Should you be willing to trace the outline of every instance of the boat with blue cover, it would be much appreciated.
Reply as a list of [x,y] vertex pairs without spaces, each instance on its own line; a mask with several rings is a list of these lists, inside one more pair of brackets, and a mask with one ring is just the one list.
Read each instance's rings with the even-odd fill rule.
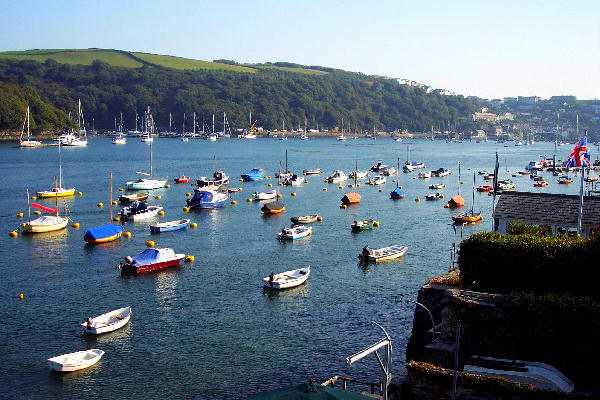
[[88,243],[103,243],[112,241],[118,239],[122,236],[123,230],[122,226],[118,226],[113,224],[107,224],[98,227],[87,230],[84,235],[84,240]]
[[399,181],[399,176],[400,166],[399,168],[400,162],[398,157],[398,167],[396,170],[396,188],[391,192],[390,193],[390,198],[393,199],[401,199],[405,197],[405,192],[400,188]]
[[194,189],[194,196],[190,199],[186,200],[189,207],[194,208],[199,208],[203,209],[223,207],[225,203],[229,197],[227,194],[210,190]]
[[261,180],[265,178],[264,171],[263,169],[259,168],[254,168],[246,174],[242,174],[241,176],[242,180],[246,182],[249,181],[256,181]]
[[118,267],[123,275],[128,274],[135,274],[143,272],[148,272],[172,266],[177,265],[182,261],[186,254],[177,254],[172,248],[153,248],[151,249],[147,249],[138,255],[134,257],[127,256],[124,262],[120,263]]
[[153,233],[158,233],[178,230],[187,228],[190,223],[190,219],[183,219],[179,220],[171,221],[161,223],[157,223],[150,225],[150,231]]

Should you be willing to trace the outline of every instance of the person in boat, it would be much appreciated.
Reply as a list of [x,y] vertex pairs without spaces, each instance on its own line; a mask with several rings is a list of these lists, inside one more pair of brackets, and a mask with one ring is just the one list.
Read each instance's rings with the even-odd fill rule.
[[269,285],[272,286],[273,286],[274,278],[274,274],[272,271],[271,274],[269,276]]
[[92,319],[90,316],[87,320],[86,328],[88,329],[92,329],[93,325]]
[[362,252],[362,256],[366,258],[369,254],[370,253],[370,249],[368,245],[369,244],[365,245]]

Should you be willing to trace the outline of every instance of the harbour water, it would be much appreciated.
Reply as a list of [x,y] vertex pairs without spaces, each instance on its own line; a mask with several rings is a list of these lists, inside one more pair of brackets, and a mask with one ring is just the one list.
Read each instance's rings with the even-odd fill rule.
[[[149,170],[149,146],[132,137],[125,146],[114,145],[107,139],[90,139],[88,148],[62,148],[63,187],[75,187],[84,195],[58,201],[60,210],[66,205],[81,229],[68,228],[59,232],[10,238],[8,232],[18,227],[17,211],[27,213],[26,191],[49,190],[58,172],[58,148],[18,149],[14,143],[0,143],[0,176],[6,190],[0,198],[0,219],[5,230],[1,248],[3,289],[0,293],[1,398],[242,398],[247,394],[314,379],[321,382],[337,373],[377,381],[380,375],[374,356],[347,367],[344,358],[381,338],[381,332],[369,324],[372,319],[388,329],[394,344],[393,371],[401,369],[412,324],[413,306],[402,300],[415,300],[418,289],[429,277],[448,271],[453,234],[450,217],[463,211],[444,209],[447,199],[458,192],[457,165],[461,164],[465,210],[471,208],[472,174],[481,169],[493,170],[496,150],[500,154],[501,176],[511,178],[520,190],[578,194],[578,184],[558,185],[550,173],[543,173],[550,186],[536,189],[529,177],[512,178],[510,174],[543,155],[552,157],[553,143],[516,147],[493,143],[453,143],[416,139],[400,143],[388,138],[339,141],[328,138],[282,141],[274,139],[216,141],[157,139],[153,146],[154,176],[169,177],[172,187],[154,191],[150,202],[165,206],[163,221],[188,217],[199,227],[152,236],[147,222],[123,223],[133,237],[102,245],[85,245],[84,230],[109,222],[109,171],[113,173],[115,197],[136,172]],[[325,176],[308,176],[308,185],[280,188],[286,209],[284,215],[264,217],[257,202],[245,202],[254,191],[266,190],[276,179],[246,183],[239,182],[239,176],[257,166],[273,177],[288,149],[289,169],[295,172],[318,167],[329,173],[338,168],[350,173],[357,159],[361,171],[381,160],[389,166],[406,160],[408,145],[412,161],[425,161],[428,170],[448,167],[454,174],[441,178],[413,179],[419,171],[399,176],[407,198],[392,201],[388,194],[395,186],[391,176],[385,186],[360,185],[361,204],[340,210],[340,197],[350,189],[323,182]],[[183,212],[187,192],[194,192],[189,184],[175,185],[171,180],[183,174],[193,177],[212,175],[212,157],[230,176],[231,186],[244,189],[231,195],[238,203],[221,209]],[[164,247],[195,256],[195,262],[138,277],[122,278],[115,266],[127,255],[137,255],[149,239]],[[79,324],[88,318],[129,304],[134,309],[130,324],[120,331],[95,338],[81,337]],[[61,375],[50,371],[45,360],[51,356],[97,347],[107,352],[99,363],[83,371]],[[260,279],[270,273],[307,266],[313,267],[309,281],[301,287],[276,294],[263,292]],[[408,245],[408,253],[400,261],[365,267],[357,264],[357,256],[366,243],[372,248],[395,244]],[[290,243],[279,242],[274,235],[290,222],[290,216],[319,213],[324,220],[313,225],[313,236]],[[464,227],[464,236],[491,228],[491,196],[476,192],[474,209],[485,216],[481,224]],[[382,224],[370,232],[351,233],[351,221],[371,218]],[[423,201],[433,182],[446,183],[444,201]],[[560,147],[558,158],[566,159],[573,148]],[[55,200],[40,200],[44,205],[53,206]]]

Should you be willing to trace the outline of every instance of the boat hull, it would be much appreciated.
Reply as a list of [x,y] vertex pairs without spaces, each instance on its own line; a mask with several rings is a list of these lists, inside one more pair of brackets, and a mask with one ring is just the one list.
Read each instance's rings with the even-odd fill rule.
[[29,223],[25,223],[21,224],[21,231],[24,233],[42,233],[55,231],[60,230],[65,228],[68,223],[68,218],[63,218],[63,221],[55,224],[47,225],[37,225]]
[[162,223],[150,225],[150,231],[154,233],[168,232],[173,231],[179,230],[187,228],[190,222],[190,219],[184,219],[186,220],[175,221],[172,223]]
[[[294,271],[289,271],[275,275],[275,278],[272,282],[269,277],[263,278],[262,283],[264,283],[265,289],[269,289],[280,290],[296,287],[305,283],[310,275],[310,266]],[[279,278],[290,272],[293,273],[298,272],[293,279],[281,279]]]
[[127,190],[151,190],[160,188],[164,187],[167,182],[166,180],[143,180],[139,181],[135,181],[127,182]]
[[116,234],[111,236],[99,239],[91,239],[84,237],[85,242],[90,243],[104,243],[113,241],[118,239],[122,237],[122,232],[120,232]]
[[122,270],[122,274],[135,274],[149,272],[158,270],[166,268],[177,265],[182,261],[185,256],[183,255],[179,255],[175,258],[171,259],[151,264],[140,266],[124,266]]
[[75,188],[70,188],[72,189],[64,189],[56,191],[45,191],[37,192],[36,194],[38,198],[52,198],[65,197],[74,196],[75,192]]
[[49,366],[55,371],[60,372],[71,372],[87,368],[97,363],[101,359],[104,354],[104,351],[97,349],[92,349],[90,350],[77,352],[73,353],[65,354],[48,359]]
[[92,326],[88,327],[86,322],[82,323],[83,333],[91,335],[98,335],[114,331],[123,327],[130,321],[131,313],[131,307],[129,306],[106,313],[96,317],[92,318]]

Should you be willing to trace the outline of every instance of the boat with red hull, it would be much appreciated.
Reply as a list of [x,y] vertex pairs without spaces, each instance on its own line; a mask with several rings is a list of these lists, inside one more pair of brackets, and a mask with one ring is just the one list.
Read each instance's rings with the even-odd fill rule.
[[179,184],[184,183],[186,183],[190,181],[190,177],[188,177],[184,175],[180,176],[182,177],[176,178],[175,177],[174,182]]
[[154,248],[150,249],[147,249],[135,257],[126,256],[125,261],[118,265],[123,275],[128,274],[134,274],[148,272],[157,270],[177,265],[182,261],[185,256],[184,254],[176,254],[174,250],[169,248]]

